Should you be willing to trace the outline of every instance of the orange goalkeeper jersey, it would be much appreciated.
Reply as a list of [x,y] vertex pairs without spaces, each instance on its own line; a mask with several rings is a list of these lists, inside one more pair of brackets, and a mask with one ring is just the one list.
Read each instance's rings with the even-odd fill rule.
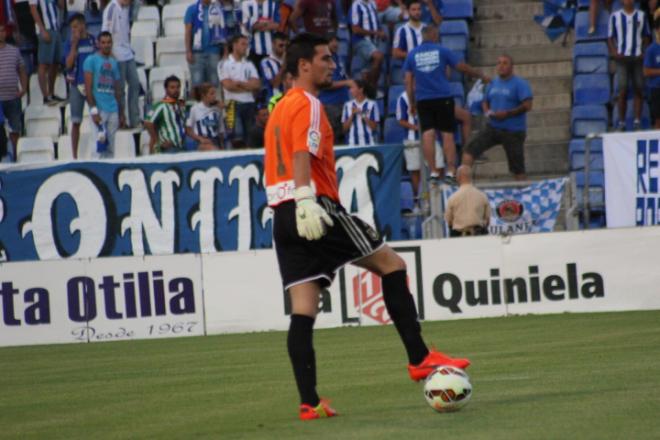
[[293,153],[301,151],[310,152],[311,175],[312,185],[315,189],[317,197],[323,195],[339,202],[333,143],[333,132],[323,107],[316,97],[300,88],[293,88],[279,101],[270,115],[265,131],[265,169],[267,197],[269,206],[276,206],[285,201],[293,199],[294,182],[293,167]]

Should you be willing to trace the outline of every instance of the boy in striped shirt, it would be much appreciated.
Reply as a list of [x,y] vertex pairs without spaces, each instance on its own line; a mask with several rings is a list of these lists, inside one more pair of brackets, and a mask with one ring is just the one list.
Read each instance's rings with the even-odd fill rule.
[[350,16],[350,22],[352,33],[352,44],[354,60],[357,56],[366,63],[371,63],[370,68],[365,75],[365,79],[371,84],[377,84],[379,79],[382,65],[384,59],[384,55],[378,48],[379,40],[386,40],[386,35],[380,27],[376,7],[373,0],[354,0],[351,7]]
[[181,82],[179,78],[173,75],[165,79],[164,85],[166,96],[159,103],[155,104],[151,111],[145,124],[150,136],[150,142],[149,146],[150,154],[155,152],[162,153],[176,153],[184,150],[185,128],[185,118],[183,104],[179,99],[181,88]]
[[272,52],[273,32],[278,31],[280,18],[279,15],[279,6],[275,0],[247,0],[242,3],[242,18],[244,30],[244,35],[249,36],[251,41],[250,51],[250,55],[253,61],[258,65],[261,59]]
[[362,80],[357,80],[350,86],[350,92],[354,99],[346,103],[344,107],[342,116],[343,130],[348,133],[348,144],[352,146],[364,146],[375,145],[375,135],[380,117],[378,107],[375,101],[367,98],[365,89],[366,83]]
[[642,109],[643,74],[643,54],[650,41],[650,30],[644,12],[636,8],[633,0],[624,0],[622,9],[612,13],[609,23],[608,34],[608,42],[610,53],[616,63],[619,93],[618,98],[618,107],[619,121],[617,129],[623,131],[625,127],[628,87],[632,84],[634,95],[634,130],[640,129],[640,121]]

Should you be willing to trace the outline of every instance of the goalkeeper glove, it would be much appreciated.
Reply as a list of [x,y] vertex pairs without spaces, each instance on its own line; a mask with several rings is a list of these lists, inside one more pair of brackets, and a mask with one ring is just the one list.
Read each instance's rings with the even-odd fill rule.
[[326,226],[333,226],[334,222],[328,214],[316,201],[316,197],[313,190],[309,186],[305,186],[294,189],[294,196],[296,203],[296,223],[298,235],[308,240],[317,240],[324,236],[326,232]]

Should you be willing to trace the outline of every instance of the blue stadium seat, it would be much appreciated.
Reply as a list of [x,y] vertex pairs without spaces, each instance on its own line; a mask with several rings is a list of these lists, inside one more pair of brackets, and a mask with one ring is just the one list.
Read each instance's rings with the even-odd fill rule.
[[596,23],[596,30],[593,35],[588,35],[589,23],[588,11],[578,11],[575,18],[575,42],[607,40],[609,15],[608,11],[601,7]]
[[454,19],[465,19],[472,20],[473,16],[473,0],[443,0],[443,9],[442,13],[443,19],[447,20]]
[[384,98],[379,98],[375,100],[378,108],[380,118],[381,122],[384,118],[385,116],[385,107]]
[[[570,169],[573,171],[584,170],[585,166],[585,156],[584,152],[576,152],[570,156]],[[590,153],[589,167],[591,171],[604,171],[604,164],[603,153]]]
[[610,78],[608,74],[579,74],[574,76],[573,88],[574,105],[588,105],[607,104],[611,97]]
[[406,88],[402,85],[391,85],[388,90],[388,102],[387,115],[394,115],[396,112],[396,107],[398,99],[401,94]]
[[577,3],[577,5],[578,9],[582,10],[583,9],[588,9],[590,5],[590,0],[578,0]]
[[461,82],[450,82],[450,87],[452,96],[453,96],[457,106],[463,107],[465,100],[465,93],[463,85]]
[[403,60],[398,60],[392,59],[390,65],[389,69],[390,75],[390,84],[398,85],[402,85],[404,81],[404,74],[402,68],[403,64]]
[[[572,139],[569,144],[569,155],[577,153],[584,153],[585,149],[585,139]],[[602,139],[597,138],[591,140],[590,147],[590,153],[603,153],[602,144]]]
[[[589,202],[591,210],[596,211],[604,211],[605,204],[604,187],[604,173],[601,171],[593,171],[589,173]],[[577,189],[576,200],[579,207],[583,207],[583,191],[585,187],[585,172],[579,171],[575,173],[576,185]]]
[[401,194],[400,199],[400,208],[401,212],[412,212],[414,208],[414,194],[413,187],[410,181],[402,181],[400,184],[400,190]]
[[399,144],[403,143],[405,136],[405,129],[399,125],[398,120],[394,116],[390,116],[385,119],[384,130],[384,144]]
[[441,41],[444,46],[454,51],[466,52],[469,44],[469,32],[467,22],[464,20],[446,20],[441,23],[440,29]]
[[608,48],[606,42],[586,42],[574,45],[573,60],[574,74],[587,73],[608,73],[609,69],[609,61]]
[[[627,131],[632,131],[634,122],[634,110],[633,99],[629,99],[627,102],[626,111],[625,125]],[[652,125],[651,122],[650,111],[647,103],[643,101],[642,105],[641,128],[644,129],[650,129]],[[617,128],[619,121],[619,114],[618,109],[615,104],[613,109],[612,126]]]
[[573,107],[571,115],[571,129],[573,137],[584,137],[591,133],[602,133],[607,131],[608,123],[608,115],[606,105],[586,105],[584,106],[577,106]]
[[339,25],[338,29],[337,30],[337,36],[338,40],[343,41],[348,41],[350,38],[350,34],[347,26],[345,26]]

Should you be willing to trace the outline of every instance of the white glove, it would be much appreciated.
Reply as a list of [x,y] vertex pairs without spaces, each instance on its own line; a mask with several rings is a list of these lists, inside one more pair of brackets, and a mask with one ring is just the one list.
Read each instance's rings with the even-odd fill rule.
[[326,232],[326,226],[333,226],[334,222],[328,214],[316,201],[316,197],[314,191],[309,186],[305,186],[294,189],[294,196],[296,203],[296,223],[298,235],[308,240],[317,240],[324,236]]

